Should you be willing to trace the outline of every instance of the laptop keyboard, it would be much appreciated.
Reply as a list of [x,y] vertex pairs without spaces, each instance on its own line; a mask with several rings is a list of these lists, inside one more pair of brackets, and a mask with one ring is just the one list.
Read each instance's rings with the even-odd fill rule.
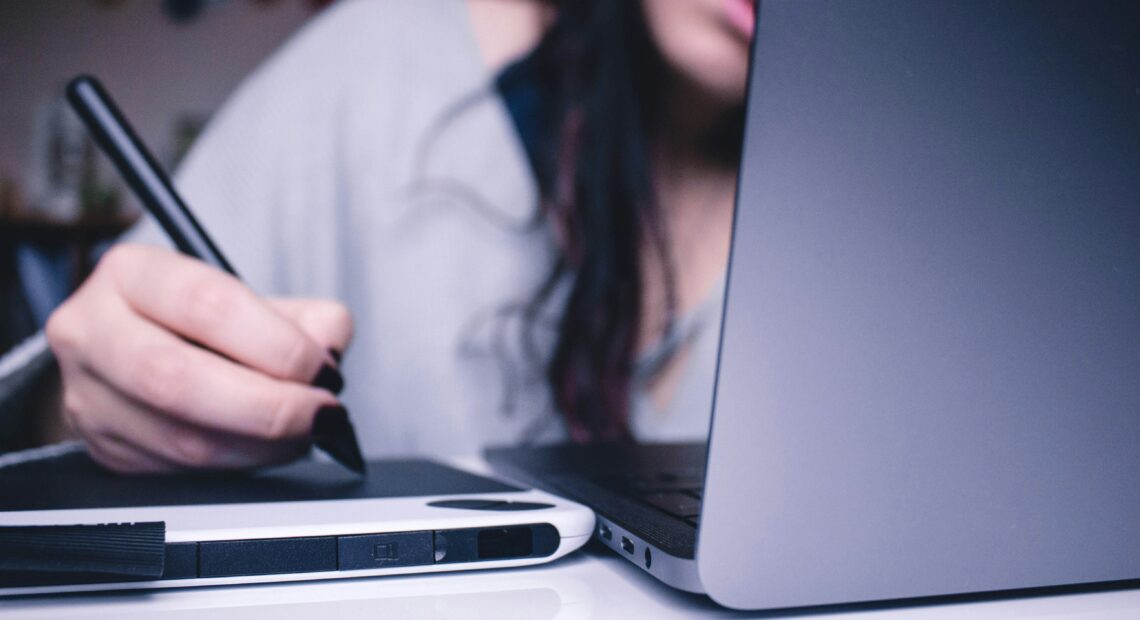
[[703,476],[701,472],[688,470],[686,471],[665,471],[648,474],[638,472],[634,473],[606,476],[593,480],[599,485],[644,504],[648,505],[675,519],[694,527],[699,523],[700,508],[703,491]]
[[700,522],[707,451],[705,442],[680,443],[564,445],[544,447],[493,449],[487,452],[488,460],[497,468],[536,486],[585,504],[595,511],[599,517],[629,532],[656,549],[677,558],[690,559],[695,557],[697,527]]

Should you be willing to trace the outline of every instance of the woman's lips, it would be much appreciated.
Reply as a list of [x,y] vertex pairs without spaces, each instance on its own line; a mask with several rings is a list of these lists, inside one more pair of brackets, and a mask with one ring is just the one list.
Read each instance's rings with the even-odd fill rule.
[[724,0],[723,4],[725,12],[725,17],[732,28],[747,39],[751,39],[754,33],[755,27],[755,17],[756,5],[755,0]]

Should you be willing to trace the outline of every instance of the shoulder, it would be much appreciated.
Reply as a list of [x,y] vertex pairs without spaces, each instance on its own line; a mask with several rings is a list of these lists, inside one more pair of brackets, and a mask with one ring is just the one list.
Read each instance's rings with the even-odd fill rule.
[[310,290],[280,283],[300,278],[335,281],[312,265],[329,263],[349,243],[340,236],[356,233],[381,236],[397,230],[409,212],[437,212],[420,208],[436,195],[412,194],[426,175],[477,188],[485,200],[530,213],[530,176],[508,115],[492,88],[491,74],[479,54],[464,0],[341,0],[311,22],[246,79],[208,127],[180,167],[179,184],[209,229],[218,231],[220,245],[236,248],[230,258],[250,281],[275,283],[264,290]]
[[449,63],[457,54],[469,54],[472,39],[471,24],[464,1],[454,0],[340,0],[304,27],[250,78],[249,83],[279,80],[290,80],[295,89],[318,89],[371,75],[405,71],[431,63]]
[[295,47],[339,52],[382,51],[394,52],[399,58],[414,55],[416,51],[430,49],[432,45],[452,41],[457,35],[466,34],[470,27],[468,4],[463,0],[342,0],[333,5],[300,31],[293,43]]
[[493,73],[533,48],[553,21],[556,12],[550,3],[539,0],[341,0],[330,8],[303,31],[292,47],[305,51],[339,54],[380,54],[371,60],[383,63],[404,64],[430,60],[441,51],[460,46],[476,55],[488,71]]
[[[250,281],[280,291],[285,278],[302,277],[312,271],[303,265],[313,251],[299,246],[298,240],[323,234],[332,248],[336,222],[350,206],[346,197],[373,195],[400,182],[402,146],[414,142],[424,123],[417,116],[441,106],[454,88],[477,84],[483,79],[478,62],[472,60],[472,39],[464,5],[458,0],[341,0],[307,24],[248,76],[213,118],[179,168],[178,184],[222,246],[232,248],[231,260]],[[283,266],[282,256],[294,256],[295,265]]]
[[257,146],[260,156],[282,158],[310,152],[314,143],[343,142],[363,133],[372,134],[379,130],[400,131],[407,127],[400,121],[401,111],[430,103],[459,88],[471,88],[487,79],[475,54],[470,20],[464,0],[340,0],[311,21],[244,80],[211,124],[206,142],[227,142],[244,151]]

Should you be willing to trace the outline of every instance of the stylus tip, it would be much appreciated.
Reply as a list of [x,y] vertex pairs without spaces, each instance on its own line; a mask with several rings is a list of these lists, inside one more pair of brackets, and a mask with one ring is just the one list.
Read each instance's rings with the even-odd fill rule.
[[315,416],[312,431],[312,439],[314,444],[342,465],[361,475],[365,474],[366,469],[353,426],[349,418],[347,410],[342,406],[327,406],[321,408]]

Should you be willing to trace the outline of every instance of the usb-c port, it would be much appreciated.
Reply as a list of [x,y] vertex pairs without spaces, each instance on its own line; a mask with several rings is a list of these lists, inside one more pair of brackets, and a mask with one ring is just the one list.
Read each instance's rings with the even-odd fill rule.
[[599,535],[606,540],[612,540],[612,532],[608,526],[604,523],[599,525]]
[[621,545],[623,550],[627,553],[632,555],[634,552],[634,545],[632,541],[626,537],[622,535],[621,541]]

